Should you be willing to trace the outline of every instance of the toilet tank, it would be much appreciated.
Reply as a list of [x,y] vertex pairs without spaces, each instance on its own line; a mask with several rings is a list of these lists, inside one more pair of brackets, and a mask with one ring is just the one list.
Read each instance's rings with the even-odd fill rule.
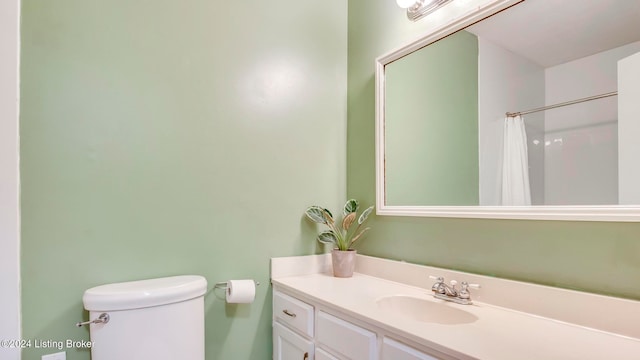
[[103,312],[109,315],[108,323],[95,323],[90,325],[90,337],[92,342],[91,355],[92,360],[125,360],[129,359],[178,360],[204,360],[204,297],[207,287],[206,279],[202,276],[186,275],[103,285],[86,290],[83,297],[84,308],[90,312],[90,320],[97,319]]

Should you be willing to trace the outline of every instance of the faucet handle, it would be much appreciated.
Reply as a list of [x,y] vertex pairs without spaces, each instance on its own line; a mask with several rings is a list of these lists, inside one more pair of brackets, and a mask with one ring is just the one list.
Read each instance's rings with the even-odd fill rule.
[[436,281],[432,286],[431,290],[435,293],[444,293],[443,285],[444,281],[444,278],[440,276],[437,277],[432,275],[429,275],[429,278],[432,279]]
[[469,287],[476,289],[479,289],[481,286],[478,284],[469,284],[468,282],[465,281],[461,282],[461,289],[459,292],[459,297],[462,299],[469,300],[470,303],[471,298],[470,294],[468,290]]

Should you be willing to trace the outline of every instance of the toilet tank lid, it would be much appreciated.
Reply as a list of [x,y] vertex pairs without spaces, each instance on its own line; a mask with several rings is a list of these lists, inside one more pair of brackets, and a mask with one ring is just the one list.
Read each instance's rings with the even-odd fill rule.
[[95,287],[86,290],[83,296],[84,309],[91,311],[107,311],[126,310],[164,305],[188,300],[205,295],[207,286],[207,282],[204,277],[196,275],[184,275],[178,276],[108,284]]

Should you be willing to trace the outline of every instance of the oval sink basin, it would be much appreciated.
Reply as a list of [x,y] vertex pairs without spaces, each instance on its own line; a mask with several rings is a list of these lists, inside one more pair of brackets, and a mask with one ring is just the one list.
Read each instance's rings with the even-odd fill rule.
[[462,324],[475,322],[479,318],[473,314],[458,308],[457,306],[466,306],[443,302],[439,302],[403,295],[395,295],[381,298],[376,301],[378,307],[382,310],[415,320],[425,322],[451,325],[456,324]]

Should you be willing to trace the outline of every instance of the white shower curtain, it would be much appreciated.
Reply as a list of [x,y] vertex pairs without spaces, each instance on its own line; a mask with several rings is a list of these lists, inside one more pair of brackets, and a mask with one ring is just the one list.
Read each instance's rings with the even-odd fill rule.
[[531,205],[531,199],[529,178],[528,163],[527,138],[523,119],[520,115],[515,117],[507,117],[504,122],[502,177],[502,205],[520,206]]

